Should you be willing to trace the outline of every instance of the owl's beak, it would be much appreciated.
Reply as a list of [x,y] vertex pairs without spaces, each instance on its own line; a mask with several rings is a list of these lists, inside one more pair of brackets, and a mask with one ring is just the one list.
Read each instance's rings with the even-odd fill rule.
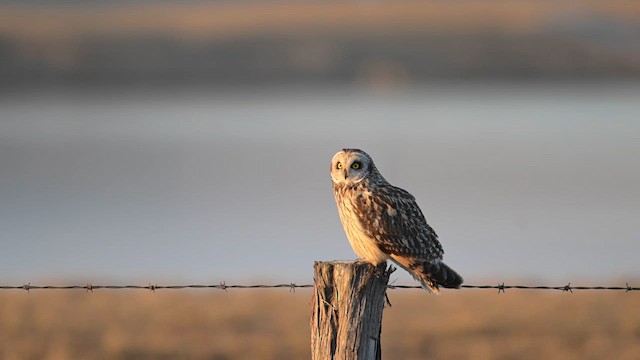
[[346,180],[348,176],[348,171],[346,168],[344,171],[344,179]]

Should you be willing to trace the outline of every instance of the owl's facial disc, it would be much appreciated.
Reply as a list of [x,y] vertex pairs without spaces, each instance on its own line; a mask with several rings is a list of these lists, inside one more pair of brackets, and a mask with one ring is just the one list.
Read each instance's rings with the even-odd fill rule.
[[337,184],[354,184],[363,180],[369,174],[369,159],[358,152],[342,150],[335,154],[332,160],[331,169],[331,173],[332,181]]

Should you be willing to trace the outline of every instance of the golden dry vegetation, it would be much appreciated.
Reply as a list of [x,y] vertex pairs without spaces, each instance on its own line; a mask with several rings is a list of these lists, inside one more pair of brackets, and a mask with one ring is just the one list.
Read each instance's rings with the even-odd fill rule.
[[[178,291],[164,290],[154,292],[97,290],[92,293],[62,291],[0,292],[0,359],[309,359],[309,323],[311,290],[305,289],[293,293],[283,290]],[[439,298],[416,290],[393,290],[388,294],[393,307],[385,310],[382,345],[385,359],[603,359],[638,359],[640,355],[640,293],[586,291],[570,293],[511,290],[499,295],[493,290],[446,291]]]
[[635,0],[572,0],[550,1],[528,0],[483,0],[429,1],[401,0],[367,2],[357,1],[141,2],[127,1],[111,3],[96,1],[78,2],[71,6],[51,4],[0,4],[0,88],[58,85],[144,85],[149,86],[190,84],[223,87],[233,84],[357,84],[375,88],[402,87],[434,80],[565,79],[628,79],[640,77],[640,63],[634,34],[640,21],[640,2]]
[[371,34],[379,32],[384,34],[402,32],[411,34],[422,31],[453,31],[465,32],[488,28],[514,32],[529,32],[544,26],[551,18],[575,12],[593,13],[636,22],[640,17],[640,4],[633,0],[574,0],[552,1],[524,0],[515,2],[506,0],[460,0],[455,2],[402,0],[402,1],[367,3],[343,1],[282,2],[214,3],[132,5],[128,4],[115,5],[57,6],[0,6],[0,34],[6,34],[13,38],[46,41],[54,39],[81,40],[90,35],[150,33],[164,33],[188,39],[219,38],[272,34],[282,34],[316,32],[359,33]]

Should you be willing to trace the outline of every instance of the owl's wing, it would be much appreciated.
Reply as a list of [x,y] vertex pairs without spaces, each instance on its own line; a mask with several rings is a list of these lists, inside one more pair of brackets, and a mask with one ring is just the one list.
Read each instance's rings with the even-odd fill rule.
[[442,258],[443,250],[436,233],[427,223],[425,218],[412,195],[403,189],[388,185],[376,188],[375,190],[363,192],[356,199],[356,212],[364,230],[370,238],[374,240],[381,250],[390,255],[397,255],[403,257],[409,257],[426,261]]

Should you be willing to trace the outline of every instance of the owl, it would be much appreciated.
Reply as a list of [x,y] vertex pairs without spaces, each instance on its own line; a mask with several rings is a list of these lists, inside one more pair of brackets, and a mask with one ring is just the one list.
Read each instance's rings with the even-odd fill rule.
[[389,184],[377,169],[371,157],[364,151],[357,149],[343,149],[334,155],[331,162],[331,177],[339,215],[347,237],[354,251],[358,256],[374,265],[381,264],[389,259],[396,264],[410,273],[428,291],[439,294],[439,287],[452,288],[459,288],[463,281],[462,277],[442,261],[444,251],[435,232],[428,224],[415,199],[409,192]]

